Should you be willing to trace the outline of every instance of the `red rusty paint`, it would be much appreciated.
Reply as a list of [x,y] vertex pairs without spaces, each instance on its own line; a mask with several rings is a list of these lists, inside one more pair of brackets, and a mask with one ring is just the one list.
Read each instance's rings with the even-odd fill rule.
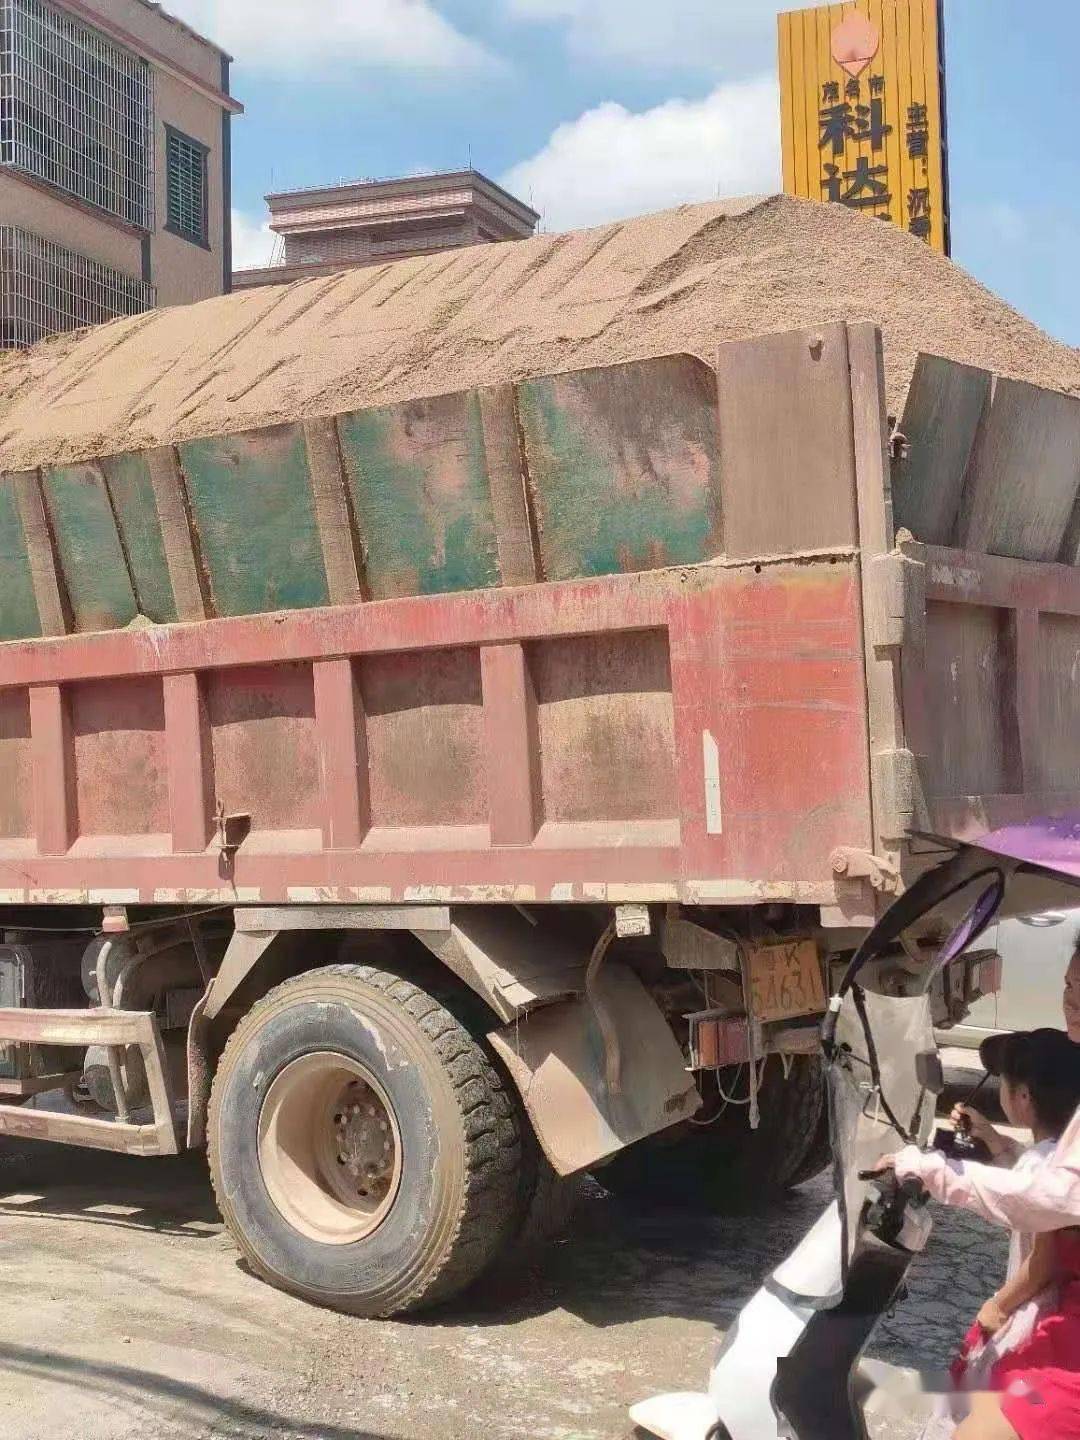
[[309,665],[288,663],[216,672],[208,679],[206,694],[212,757],[214,794],[225,813],[249,813],[253,831],[306,831],[320,826],[321,818],[313,675]]
[[[650,573],[538,587],[383,601],[377,604],[269,614],[138,630],[6,643],[0,690],[28,684],[49,684],[126,675],[197,671],[345,655],[382,654],[622,630],[648,629],[664,625],[670,607],[671,575]],[[689,571],[686,583],[700,586],[709,573]]]
[[666,629],[552,640],[529,647],[536,694],[544,812],[547,821],[586,824],[673,820],[678,818],[674,777],[674,706]]
[[161,685],[153,677],[102,682],[82,682],[67,691],[70,707],[77,822],[80,835],[122,835],[161,834],[169,829],[164,710]]
[[170,824],[173,850],[177,853],[199,853],[205,849],[210,836],[210,815],[215,804],[209,726],[204,690],[197,675],[190,673],[163,676],[163,704],[169,757],[168,778]]
[[67,695],[60,685],[43,685],[29,690],[32,754],[34,836],[39,850],[44,855],[64,853],[69,847],[75,833],[75,803],[69,705]]
[[[1080,647],[1080,592],[1074,568],[910,543],[904,546],[905,556],[924,565],[927,624],[925,646],[906,646],[901,656],[904,709],[909,748],[921,758],[920,777],[932,829],[967,840],[1038,814],[1059,813],[1080,800],[1072,673]],[[989,710],[977,687],[991,674],[997,680]]]
[[354,661],[346,657],[316,661],[313,667],[316,728],[319,745],[320,776],[324,801],[322,817],[323,844],[326,849],[352,849],[360,844],[370,825],[370,800],[365,781],[368,769],[365,720]]
[[[149,903],[173,891],[253,900],[767,898],[773,895],[824,903],[835,893],[830,851],[870,844],[870,806],[858,582],[851,559],[751,568],[716,567],[230,620],[7,645],[0,695],[31,695],[37,852],[0,837],[0,893],[129,891]],[[71,699],[84,675],[95,672],[125,679],[96,682],[106,696],[115,688],[117,725],[142,736],[129,757],[142,776],[126,834],[101,834],[109,793],[129,783],[123,746],[113,745],[110,774],[87,762],[71,730]],[[224,868],[212,838],[214,801],[253,817],[253,833]],[[708,799],[703,741],[711,736],[718,767]],[[146,761],[147,734],[164,738],[164,764]]]
[[0,692],[0,837],[12,839],[30,834],[32,830],[32,783],[29,697],[26,691]]
[[502,754],[504,765],[502,783],[496,786],[491,797],[491,840],[494,845],[531,845],[543,818],[543,796],[540,769],[540,741],[537,723],[537,704],[532,669],[524,647],[517,643],[482,647],[481,654],[486,750],[489,755]]
[[479,652],[471,648],[430,652],[371,656],[358,663],[365,718],[371,824],[393,830],[411,827],[463,827],[488,823],[488,793],[484,741],[483,702]]

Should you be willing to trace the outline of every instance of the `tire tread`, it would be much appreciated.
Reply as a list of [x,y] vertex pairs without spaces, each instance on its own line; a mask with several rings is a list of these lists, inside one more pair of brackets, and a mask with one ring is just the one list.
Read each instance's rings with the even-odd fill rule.
[[[454,1016],[427,992],[397,974],[368,965],[339,964],[305,972],[278,985],[253,1006],[230,1036],[218,1065],[211,1094],[209,1134],[215,1133],[214,1117],[221,1101],[219,1077],[228,1073],[232,1060],[247,1042],[247,1036],[263,1016],[316,975],[356,982],[375,990],[402,1010],[422,1033],[446,1075],[455,1094],[461,1118],[465,1153],[465,1177],[459,1209],[438,1265],[428,1267],[382,1314],[400,1314],[446,1300],[474,1281],[497,1254],[515,1217],[521,1158],[521,1139],[515,1106],[485,1051]],[[267,1272],[240,1233],[229,1227],[251,1268],[274,1284],[280,1281]],[[229,1207],[211,1145],[210,1174],[218,1206],[227,1220]],[[340,1308],[350,1308],[346,1297]]]

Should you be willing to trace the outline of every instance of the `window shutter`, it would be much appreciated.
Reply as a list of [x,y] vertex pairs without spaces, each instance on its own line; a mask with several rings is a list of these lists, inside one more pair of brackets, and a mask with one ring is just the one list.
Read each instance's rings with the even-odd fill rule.
[[207,213],[206,200],[207,178],[207,152],[204,146],[172,129],[167,131],[167,222],[170,229],[183,236],[204,244],[207,237]]

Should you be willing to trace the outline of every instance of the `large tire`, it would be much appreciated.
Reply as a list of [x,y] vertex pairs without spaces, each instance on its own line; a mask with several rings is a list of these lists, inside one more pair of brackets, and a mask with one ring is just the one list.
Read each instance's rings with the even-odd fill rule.
[[556,1172],[541,1149],[530,1128],[523,1130],[523,1153],[525,1157],[525,1182],[521,1220],[517,1233],[507,1248],[506,1257],[509,1261],[526,1261],[534,1258],[569,1228],[582,1194],[582,1176],[563,1177]]
[[639,1209],[675,1208],[716,1213],[742,1209],[776,1196],[798,1181],[793,1178],[807,1160],[811,1143],[817,1132],[824,1099],[820,1063],[816,1058],[796,1057],[786,1078],[779,1058],[771,1057],[765,1066],[759,1091],[760,1124],[757,1130],[750,1129],[747,1107],[731,1104],[706,1123],[681,1127],[677,1132],[642,1141],[623,1152],[596,1174],[600,1184]]
[[820,1092],[820,1106],[818,1122],[811,1134],[802,1159],[786,1182],[787,1188],[793,1189],[807,1183],[825,1171],[832,1163],[832,1154],[826,1084],[824,1068],[820,1060],[813,1061],[818,1073]]
[[483,1049],[445,1007],[411,983],[387,971],[352,965],[316,970],[281,984],[249,1012],[229,1040],[215,1076],[208,1118],[208,1149],[212,1182],[226,1224],[250,1267],[269,1283],[320,1304],[368,1317],[398,1314],[449,1299],[479,1277],[520,1219],[521,1147],[517,1110]]

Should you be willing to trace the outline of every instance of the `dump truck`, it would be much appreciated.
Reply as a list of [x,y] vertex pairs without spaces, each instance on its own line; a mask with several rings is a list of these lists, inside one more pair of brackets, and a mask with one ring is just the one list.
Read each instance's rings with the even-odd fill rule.
[[[920,357],[902,417],[887,416],[881,332],[873,325],[837,323],[721,345],[712,362],[678,352],[37,467],[0,477],[0,1134],[156,1157],[205,1147],[222,1217],[252,1270],[289,1292],[360,1315],[396,1314],[451,1297],[552,1230],[584,1171],[619,1193],[726,1204],[801,1183],[828,1155],[818,1031],[832,983],[883,909],[940,851],[923,833],[965,840],[1054,806],[1080,789],[1079,400],[928,355]],[[936,982],[935,1023],[949,1025],[996,982],[997,958],[988,950],[950,964]]]

